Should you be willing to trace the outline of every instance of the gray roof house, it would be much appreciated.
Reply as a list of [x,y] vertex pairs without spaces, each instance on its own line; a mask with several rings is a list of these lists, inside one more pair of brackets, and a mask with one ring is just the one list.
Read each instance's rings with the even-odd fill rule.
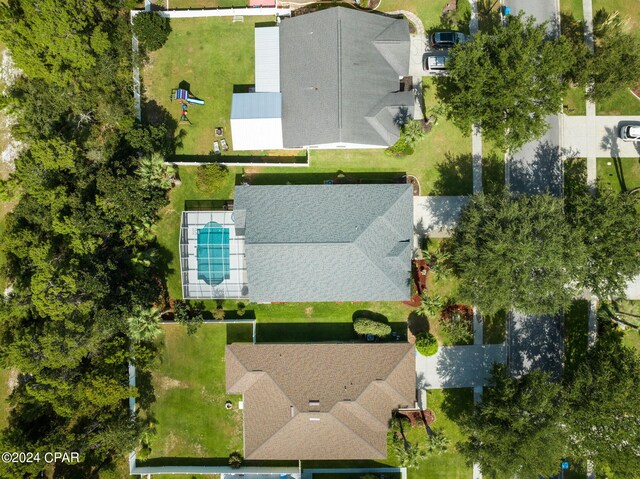
[[[415,98],[412,91],[401,91],[400,79],[408,75],[410,54],[409,28],[406,20],[342,7],[335,7],[316,12],[282,20],[279,27],[269,27],[269,34],[260,31],[265,27],[256,27],[255,57],[256,61],[256,93],[233,94],[231,124],[234,149],[256,148],[256,141],[250,138],[252,134],[264,135],[269,130],[268,138],[262,140],[269,149],[277,149],[274,144],[286,149],[306,148],[383,148],[394,144],[399,137],[401,124],[413,115]],[[259,108],[259,117],[253,118],[254,109],[247,109],[243,95],[255,95],[250,101],[256,101],[268,92],[281,95],[281,110]],[[273,119],[276,114],[280,115],[281,129],[277,128]],[[265,128],[257,127],[256,118],[265,124]],[[275,46],[274,36],[279,37],[279,44]],[[264,115],[272,119],[268,123]]]
[[318,460],[379,459],[387,457],[387,433],[392,411],[402,407],[414,407],[416,394],[415,351],[413,345],[407,343],[341,344],[260,344],[236,343],[226,347],[226,388],[229,393],[243,394],[244,457],[250,460]]
[[236,186],[234,204],[235,234],[244,236],[244,242],[249,298],[256,302],[393,301],[409,300],[413,226],[413,200],[411,184],[373,184],[366,185]]

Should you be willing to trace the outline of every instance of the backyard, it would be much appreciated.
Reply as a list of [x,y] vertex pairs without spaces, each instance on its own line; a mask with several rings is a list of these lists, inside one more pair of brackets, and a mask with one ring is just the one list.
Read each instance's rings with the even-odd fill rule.
[[[250,334],[236,334],[237,329],[232,325],[217,324],[201,328],[195,335],[187,335],[185,328],[178,325],[164,326],[164,343],[161,363],[153,375],[153,383],[156,401],[151,410],[152,419],[156,425],[157,433],[151,441],[151,453],[146,461],[139,461],[139,465],[191,464],[226,465],[229,454],[234,451],[242,451],[242,414],[238,409],[238,402],[242,396],[227,395],[225,391],[225,372],[224,349],[232,334],[234,340],[250,340]],[[225,410],[226,400],[232,401],[233,409]]]

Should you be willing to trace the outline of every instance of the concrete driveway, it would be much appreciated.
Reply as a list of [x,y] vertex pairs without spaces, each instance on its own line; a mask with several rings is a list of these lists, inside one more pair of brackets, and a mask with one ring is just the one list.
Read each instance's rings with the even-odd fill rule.
[[563,156],[564,150],[560,148],[561,125],[558,115],[551,115],[546,118],[550,129],[541,137],[524,145],[520,150],[512,154],[507,160],[507,183],[511,191],[522,194],[539,194],[548,192],[557,196],[563,195]]
[[491,372],[494,363],[506,363],[506,348],[504,344],[491,344],[489,345],[477,345],[441,347],[435,355],[426,357],[416,351],[416,363],[417,389],[463,388],[487,385]]
[[570,150],[575,157],[606,157],[617,158],[640,157],[640,143],[624,142],[619,137],[619,131],[622,126],[630,124],[640,125],[640,116],[563,116],[563,143],[566,149]]
[[515,15],[524,10],[525,16],[533,16],[539,24],[545,21],[549,21],[549,32],[553,37],[559,33],[559,0],[504,0],[503,4],[511,9],[511,13]]
[[549,372],[557,377],[562,373],[564,354],[563,316],[539,316],[515,312],[511,312],[508,319],[507,332],[508,359],[509,371],[512,376],[519,377],[534,370],[541,370]]

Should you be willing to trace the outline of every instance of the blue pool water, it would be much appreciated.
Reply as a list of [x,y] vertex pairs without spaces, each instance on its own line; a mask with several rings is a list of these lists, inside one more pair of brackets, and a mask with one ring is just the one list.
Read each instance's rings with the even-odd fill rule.
[[197,252],[198,278],[210,285],[217,285],[230,278],[229,264],[230,260],[229,245],[229,230],[216,222],[209,222],[202,228],[198,230],[197,237]]

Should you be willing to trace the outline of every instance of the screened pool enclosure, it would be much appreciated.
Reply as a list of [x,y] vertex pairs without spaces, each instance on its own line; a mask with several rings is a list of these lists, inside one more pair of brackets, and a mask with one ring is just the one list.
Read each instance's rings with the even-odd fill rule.
[[248,294],[244,235],[237,235],[233,211],[186,211],[182,214],[180,234],[180,257],[183,299],[204,299],[245,298]]

